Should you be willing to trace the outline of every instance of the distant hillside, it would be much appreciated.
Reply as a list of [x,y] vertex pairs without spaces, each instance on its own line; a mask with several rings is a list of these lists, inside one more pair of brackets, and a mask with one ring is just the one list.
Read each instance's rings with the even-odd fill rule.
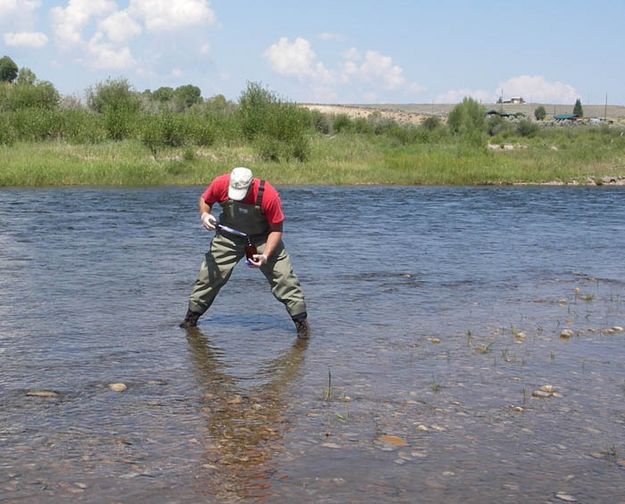
[[[434,115],[445,117],[453,108],[456,104],[351,104],[347,105],[313,104],[299,104],[312,110],[318,110],[324,113],[333,114],[346,114],[351,117],[367,117],[374,112],[378,112],[384,117],[389,117],[401,123],[407,123],[418,124],[428,116]],[[523,104],[482,104],[487,110],[494,109],[512,113],[521,112],[533,119],[534,111],[538,106],[542,105],[549,116],[559,114],[572,113],[573,105],[563,105],[531,103]],[[583,105],[584,116],[603,118],[605,113],[608,119],[618,123],[625,124],[625,106],[613,105],[587,105]]]

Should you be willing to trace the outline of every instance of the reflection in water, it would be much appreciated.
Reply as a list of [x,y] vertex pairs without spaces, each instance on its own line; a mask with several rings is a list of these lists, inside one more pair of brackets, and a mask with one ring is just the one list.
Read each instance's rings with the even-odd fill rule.
[[188,330],[188,341],[198,383],[202,391],[202,411],[206,416],[208,428],[203,467],[206,471],[198,478],[201,485],[200,493],[223,499],[228,497],[251,498],[261,498],[270,495],[271,482],[276,476],[276,466],[274,458],[282,449],[281,441],[288,424],[283,414],[289,406],[288,389],[297,375],[304,358],[308,340],[298,340],[261,371],[264,384],[246,389],[240,386],[238,378],[227,374],[226,365],[222,362],[219,348],[212,347],[206,336],[199,329]]

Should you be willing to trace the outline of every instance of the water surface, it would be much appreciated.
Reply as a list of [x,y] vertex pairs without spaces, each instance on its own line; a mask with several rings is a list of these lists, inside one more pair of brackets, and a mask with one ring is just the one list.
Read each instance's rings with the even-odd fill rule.
[[[316,502],[556,502],[566,495],[585,503],[625,501],[625,334],[610,329],[625,324],[625,209],[623,188],[348,188],[306,187],[281,189],[286,214],[285,241],[306,294],[314,336],[310,343],[298,343],[286,311],[271,295],[262,275],[240,264],[197,330],[188,334],[176,326],[185,313],[187,297],[211,235],[200,228],[195,207],[200,188],[1,190],[0,197],[0,498],[9,502],[226,502],[247,499]],[[545,384],[555,386],[556,396],[535,399],[531,394]],[[55,390],[55,398],[31,397],[29,391]],[[122,381],[128,390],[117,394],[107,386]],[[560,338],[562,329],[572,329],[573,337]]]

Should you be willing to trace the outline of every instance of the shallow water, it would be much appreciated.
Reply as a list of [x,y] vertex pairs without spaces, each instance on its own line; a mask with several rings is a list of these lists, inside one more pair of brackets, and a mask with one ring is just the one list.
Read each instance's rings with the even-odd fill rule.
[[[621,188],[285,188],[281,191],[287,216],[285,241],[306,294],[314,336],[308,344],[298,343],[284,308],[273,299],[261,274],[240,265],[197,330],[188,334],[177,327],[210,235],[199,227],[195,206],[201,188],[0,190],[0,502],[225,502],[242,500],[325,502],[560,502],[568,496],[580,502],[625,502],[625,333],[608,330],[625,324],[625,191]],[[531,394],[547,383],[556,388],[556,396],[535,399]],[[32,397],[27,392],[55,390],[57,398]],[[120,394],[107,387],[121,381],[129,388]],[[568,339],[559,336],[566,327],[575,333]]]

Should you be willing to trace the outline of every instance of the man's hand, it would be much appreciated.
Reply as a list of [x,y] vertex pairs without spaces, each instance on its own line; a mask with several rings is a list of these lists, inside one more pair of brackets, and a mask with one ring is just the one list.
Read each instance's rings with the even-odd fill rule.
[[254,254],[251,260],[247,260],[249,266],[253,268],[259,268],[264,264],[266,264],[268,259],[266,255],[264,254]]
[[217,220],[213,215],[208,212],[203,212],[201,215],[201,223],[204,228],[210,231],[214,231],[216,228],[217,222],[218,224]]

